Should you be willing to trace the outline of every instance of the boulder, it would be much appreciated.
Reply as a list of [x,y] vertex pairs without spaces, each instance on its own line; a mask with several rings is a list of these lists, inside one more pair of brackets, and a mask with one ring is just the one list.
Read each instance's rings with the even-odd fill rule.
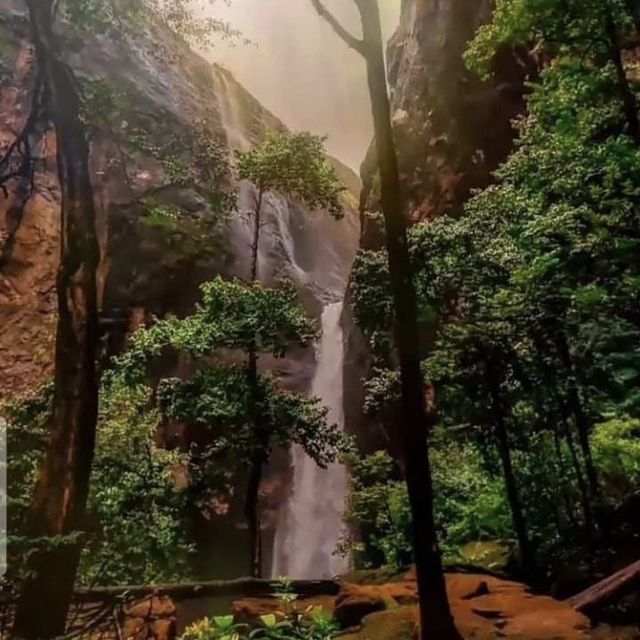
[[126,611],[126,615],[135,618],[151,619],[170,618],[176,616],[176,606],[170,597],[166,596],[153,596],[137,602],[127,607]]
[[125,640],[176,640],[176,607],[172,599],[166,596],[150,596],[126,607],[123,616],[121,636]]
[[388,600],[386,600],[380,591],[381,587],[371,586],[364,586],[345,584],[342,588],[336,599],[335,606],[335,618],[342,628],[351,628],[359,625],[364,617],[375,612],[383,611],[388,608]]
[[418,623],[417,608],[405,606],[370,614],[363,619],[361,628],[355,632],[340,636],[340,640],[415,640],[418,636]]
[[[531,594],[525,585],[486,575],[448,574],[447,588],[456,624],[466,640],[494,640],[498,638],[510,638],[520,640],[588,640],[590,627],[589,620],[566,603],[548,597]],[[336,618],[345,628],[360,627],[344,637],[350,640],[405,640],[417,637],[418,617],[415,572],[408,572],[400,582],[381,585],[344,585],[336,601]]]

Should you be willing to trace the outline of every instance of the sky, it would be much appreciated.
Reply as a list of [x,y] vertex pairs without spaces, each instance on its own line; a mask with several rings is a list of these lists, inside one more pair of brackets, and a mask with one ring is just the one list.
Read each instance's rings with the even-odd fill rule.
[[[248,45],[240,43],[221,43],[208,57],[227,67],[243,85],[290,128],[328,136],[327,145],[329,152],[357,171],[371,140],[372,130],[364,64],[359,55],[349,49],[316,13],[309,0],[232,0],[227,6],[221,2],[215,8],[215,16],[226,20],[253,43]],[[356,8],[350,0],[325,0],[326,5],[359,35],[359,23]],[[392,34],[398,21],[401,0],[379,0],[387,38]]]

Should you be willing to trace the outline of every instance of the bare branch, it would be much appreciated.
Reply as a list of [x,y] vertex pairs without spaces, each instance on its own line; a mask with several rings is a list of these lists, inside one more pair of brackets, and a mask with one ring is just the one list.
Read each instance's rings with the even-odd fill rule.
[[364,41],[359,39],[349,32],[340,22],[323,4],[321,0],[311,0],[311,2],[318,14],[325,20],[326,20],[335,32],[348,46],[364,56],[366,56],[366,49]]

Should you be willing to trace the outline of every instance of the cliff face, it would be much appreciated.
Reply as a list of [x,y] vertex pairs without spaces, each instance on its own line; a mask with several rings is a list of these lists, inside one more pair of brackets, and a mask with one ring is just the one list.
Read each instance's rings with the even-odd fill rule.
[[[253,98],[224,69],[210,65],[159,25],[150,24],[135,38],[107,32],[95,34],[66,27],[62,29],[71,64],[88,99],[87,115],[102,258],[99,281],[105,354],[119,349],[127,332],[149,316],[187,312],[199,296],[198,285],[215,274],[246,277],[250,240],[249,220],[243,213],[253,204],[253,187],[238,183],[233,175],[233,150],[246,149],[260,141],[268,129],[280,129],[284,125]],[[13,189],[0,198],[0,399],[27,391],[50,375],[55,321],[55,273],[57,269],[60,195],[56,174],[54,135],[50,131],[39,146],[33,193],[22,208]],[[357,245],[358,225],[352,208],[344,220],[336,223],[325,211],[310,211],[293,200],[270,196],[260,258],[261,278],[268,283],[287,277],[298,285],[305,307],[317,316],[323,303],[341,295]],[[23,3],[18,0],[0,0],[0,148],[12,142],[28,114],[33,84],[33,55]],[[286,385],[304,389],[313,370],[313,355],[310,351],[279,362],[279,372]],[[358,178],[335,161],[347,184],[353,189]],[[235,206],[226,203],[235,196]]]
[[[388,45],[388,63],[393,119],[401,177],[407,199],[407,214],[413,222],[430,219],[444,213],[459,213],[472,190],[486,186],[491,182],[491,173],[506,157],[512,145],[514,134],[511,121],[523,110],[523,70],[510,58],[496,60],[494,81],[485,83],[467,71],[463,58],[467,45],[479,27],[490,18],[493,0],[403,0],[400,25]],[[360,382],[370,367],[366,346],[356,327],[347,322],[346,396],[348,400],[345,407],[349,428],[356,433],[367,433],[377,446],[385,445],[379,431],[362,416],[362,388]],[[362,166],[363,193],[361,200],[362,212],[377,208],[378,193],[376,159],[372,146]],[[364,223],[361,241],[362,248],[379,248],[381,240],[373,225]]]
[[[413,220],[427,219],[441,213],[458,210],[473,189],[490,183],[491,173],[506,156],[511,146],[513,135],[511,120],[522,110],[522,69],[511,59],[497,60],[496,77],[491,83],[483,82],[466,70],[463,58],[468,43],[479,27],[489,19],[493,2],[489,0],[403,0],[400,26],[388,44],[388,63],[394,125],[397,141],[401,174],[408,200],[409,214]],[[363,178],[368,189],[374,187],[375,159],[370,153],[363,165]]]

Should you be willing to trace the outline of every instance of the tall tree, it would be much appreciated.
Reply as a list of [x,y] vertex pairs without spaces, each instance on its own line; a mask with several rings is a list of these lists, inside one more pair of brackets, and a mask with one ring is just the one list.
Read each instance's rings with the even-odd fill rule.
[[49,125],[55,130],[58,175],[61,193],[61,254],[57,277],[58,319],[55,354],[55,385],[49,443],[43,460],[28,519],[27,531],[36,544],[26,563],[26,580],[21,584],[14,624],[14,635],[24,638],[45,638],[63,635],[81,550],[80,534],[86,507],[95,442],[98,407],[98,389],[96,365],[98,333],[96,272],[99,260],[99,247],[96,236],[94,199],[89,166],[89,147],[82,115],[82,102],[78,82],[71,68],[65,63],[61,43],[54,30],[55,17],[61,12],[77,26],[98,29],[116,24],[116,29],[133,28],[152,11],[170,29],[185,39],[208,46],[214,33],[237,35],[227,24],[214,18],[199,18],[189,6],[189,0],[166,3],[161,0],[134,0],[126,4],[97,0],[25,0],[36,54],[37,69],[31,112],[21,133],[0,159],[0,188],[6,193],[6,183],[14,185],[14,217],[19,225],[20,209],[32,192],[34,171],[38,160],[35,151]]
[[428,437],[433,419],[427,410],[425,396],[425,382],[421,368],[416,296],[409,254],[404,200],[399,175],[397,155],[393,137],[379,8],[376,0],[353,0],[361,17],[363,38],[359,39],[345,28],[320,0],[310,0],[318,14],[326,20],[347,45],[362,55],[366,63],[374,126],[381,191],[381,206],[385,222],[387,247],[395,323],[395,342],[401,371],[401,421],[404,443],[404,466],[413,519],[414,550],[420,605],[421,634],[423,638],[430,637],[446,640],[461,638],[451,615],[433,511],[434,502],[429,453]]
[[96,377],[97,315],[96,271],[100,257],[95,228],[95,211],[89,169],[89,149],[80,115],[80,101],[77,82],[71,70],[62,59],[59,43],[53,29],[55,4],[54,0],[27,0],[39,72],[44,82],[47,112],[56,132],[58,174],[61,192],[61,255],[57,278],[58,320],[56,340],[54,405],[49,444],[40,473],[29,517],[28,530],[33,539],[62,538],[62,540],[44,542],[34,550],[27,563],[27,576],[21,588],[13,628],[14,636],[28,639],[57,637],[63,635],[80,555],[80,545],[76,533],[81,530],[87,500],[97,421],[98,390]]
[[258,493],[264,465],[268,462],[274,447],[287,448],[296,442],[322,467],[333,461],[346,442],[339,430],[326,422],[326,411],[316,399],[280,390],[270,376],[225,363],[212,365],[211,361],[222,349],[242,353],[250,363],[250,352],[256,360],[259,354],[267,352],[283,356],[289,346],[308,346],[316,337],[315,325],[300,308],[295,288],[290,284],[271,290],[258,284],[217,279],[202,286],[204,296],[195,313],[181,320],[167,319],[133,335],[129,349],[118,360],[111,379],[127,389],[144,383],[148,362],[168,348],[191,357],[198,366],[197,372],[187,378],[161,380],[156,394],[164,415],[173,421],[189,425],[206,432],[205,444],[196,444],[204,471],[198,470],[207,489],[222,468],[249,467],[250,482],[245,499],[245,513],[251,536],[251,560],[254,573],[260,570],[260,538]]
[[[251,181],[256,187],[255,207],[251,214],[253,218],[253,236],[250,277],[250,282],[257,283],[259,279],[259,251],[265,199],[268,194],[273,193],[294,197],[312,207],[325,207],[336,219],[344,215],[339,195],[344,191],[334,168],[324,154],[323,139],[306,132],[296,133],[271,131],[257,148],[238,155],[238,171],[240,178]],[[255,344],[250,344],[248,350],[247,375],[252,394],[252,402],[256,435],[262,446],[257,447],[255,458],[252,462],[245,501],[245,516],[248,524],[251,556],[251,572],[254,577],[260,577],[262,562],[259,493],[264,467],[268,460],[270,434],[265,420],[258,412],[261,402],[258,368],[258,352]]]

